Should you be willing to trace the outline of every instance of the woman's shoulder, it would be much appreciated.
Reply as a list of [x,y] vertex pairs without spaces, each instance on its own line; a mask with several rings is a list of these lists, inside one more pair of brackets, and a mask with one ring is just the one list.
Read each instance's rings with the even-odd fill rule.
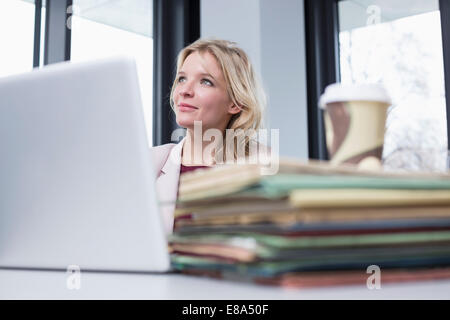
[[158,146],[150,147],[150,155],[152,162],[157,169],[158,173],[164,165],[168,158],[171,151],[176,145],[175,143],[168,143],[166,144],[160,145]]
[[169,151],[177,144],[174,143],[169,143],[165,144],[156,146],[150,147],[151,152],[155,153],[159,153]]
[[[150,147],[150,152],[154,157],[158,158],[162,156],[165,160],[167,157],[172,150],[175,146],[181,147],[183,143],[183,138],[180,142],[176,143],[168,143],[156,146]],[[181,148],[177,149],[181,152]]]

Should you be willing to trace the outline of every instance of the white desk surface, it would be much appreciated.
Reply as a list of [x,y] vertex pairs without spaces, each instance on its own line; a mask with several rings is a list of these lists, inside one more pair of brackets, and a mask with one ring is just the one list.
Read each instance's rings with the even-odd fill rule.
[[81,286],[79,290],[74,289],[69,290],[66,284],[68,273],[61,271],[45,271],[0,269],[0,299],[137,299],[194,300],[198,299],[213,300],[247,300],[329,299],[450,299],[450,280],[428,281],[409,283],[385,284],[381,283],[381,289],[370,290],[365,286],[346,286],[306,289],[289,289],[265,286],[176,274],[136,274],[114,273],[99,273],[85,272],[81,273]]

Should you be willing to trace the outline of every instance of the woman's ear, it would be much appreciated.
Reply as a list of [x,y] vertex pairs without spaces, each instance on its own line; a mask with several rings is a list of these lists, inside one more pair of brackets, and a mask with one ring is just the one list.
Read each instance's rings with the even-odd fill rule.
[[228,113],[233,115],[236,114],[237,114],[242,110],[241,107],[237,106],[236,104],[232,104],[228,109]]

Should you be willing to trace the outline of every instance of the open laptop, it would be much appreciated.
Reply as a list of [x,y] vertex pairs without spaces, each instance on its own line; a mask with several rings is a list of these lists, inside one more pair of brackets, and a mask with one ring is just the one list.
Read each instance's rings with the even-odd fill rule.
[[119,57],[83,63],[60,63],[27,73],[0,79],[0,267],[17,268],[66,269],[77,265],[81,270],[167,272],[170,265],[162,219],[159,212],[155,187],[155,173],[150,159],[135,63],[132,58]]

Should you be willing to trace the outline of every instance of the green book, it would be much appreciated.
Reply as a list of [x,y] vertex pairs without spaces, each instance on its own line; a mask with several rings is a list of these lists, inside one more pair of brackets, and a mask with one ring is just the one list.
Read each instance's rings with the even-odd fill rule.
[[330,247],[355,246],[384,245],[395,245],[413,243],[428,243],[446,241],[450,241],[450,231],[436,231],[434,232],[409,232],[395,233],[373,234],[347,235],[327,236],[303,236],[295,237],[254,233],[228,234],[179,235],[174,234],[169,237],[169,242],[192,243],[228,244],[246,245],[250,247],[255,247],[258,243],[265,246],[282,249],[285,248],[307,248]]
[[237,187],[228,186],[224,187],[220,185],[179,195],[178,203],[210,199],[222,199],[225,197],[229,197],[238,199],[247,197],[275,199],[289,195],[291,191],[301,189],[387,189],[410,190],[450,190],[450,179],[391,177],[348,176],[344,175],[340,176],[330,175],[331,176],[319,175],[293,174],[280,174],[271,176],[262,176],[259,180]]

